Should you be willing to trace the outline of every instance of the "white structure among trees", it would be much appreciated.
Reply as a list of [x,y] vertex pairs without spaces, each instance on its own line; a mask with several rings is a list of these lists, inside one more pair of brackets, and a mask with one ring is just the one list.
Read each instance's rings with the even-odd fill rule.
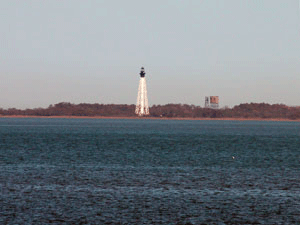
[[137,115],[142,116],[149,115],[149,108],[147,94],[147,90],[145,74],[146,74],[143,67],[141,69],[140,76],[140,80],[139,84],[137,102],[135,112]]

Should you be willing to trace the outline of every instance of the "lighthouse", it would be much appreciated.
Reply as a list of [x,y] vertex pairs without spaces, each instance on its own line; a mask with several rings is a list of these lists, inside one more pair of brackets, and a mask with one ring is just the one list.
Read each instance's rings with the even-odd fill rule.
[[146,74],[144,69],[142,66],[140,73],[140,78],[138,91],[137,102],[135,112],[137,115],[142,116],[149,115],[149,110],[147,94],[146,78],[145,77]]

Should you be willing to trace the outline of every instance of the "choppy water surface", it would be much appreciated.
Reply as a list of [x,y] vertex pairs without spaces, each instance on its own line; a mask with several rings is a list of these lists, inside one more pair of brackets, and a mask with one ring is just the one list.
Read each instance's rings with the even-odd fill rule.
[[2,119],[0,121],[0,224],[45,224],[49,223],[64,224],[219,224],[298,224],[300,219],[300,124],[295,122],[186,121],[135,120],[57,119]]

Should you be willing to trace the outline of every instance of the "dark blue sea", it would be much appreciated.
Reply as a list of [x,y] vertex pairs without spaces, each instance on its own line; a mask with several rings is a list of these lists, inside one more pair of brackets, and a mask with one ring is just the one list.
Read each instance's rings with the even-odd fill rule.
[[300,224],[300,122],[244,121],[187,121],[128,119],[60,119],[0,118],[0,224],[223,224]]

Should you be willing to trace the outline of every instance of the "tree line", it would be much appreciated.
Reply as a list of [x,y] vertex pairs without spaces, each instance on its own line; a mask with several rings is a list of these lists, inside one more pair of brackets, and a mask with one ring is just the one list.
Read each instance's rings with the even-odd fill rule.
[[[223,108],[219,109],[205,108],[199,106],[182,104],[153,105],[150,109],[150,117],[175,118],[175,117],[180,118],[257,118],[270,119],[274,118],[293,119],[300,119],[300,107],[291,107],[281,104],[254,103],[241,104],[232,108]],[[88,103],[75,104],[64,102],[53,105],[51,105],[47,108],[24,109],[24,110],[14,108],[4,109],[0,109],[0,116],[9,116],[13,115],[26,116],[90,116],[119,117],[138,117],[135,113],[135,105],[119,104],[86,104]]]

